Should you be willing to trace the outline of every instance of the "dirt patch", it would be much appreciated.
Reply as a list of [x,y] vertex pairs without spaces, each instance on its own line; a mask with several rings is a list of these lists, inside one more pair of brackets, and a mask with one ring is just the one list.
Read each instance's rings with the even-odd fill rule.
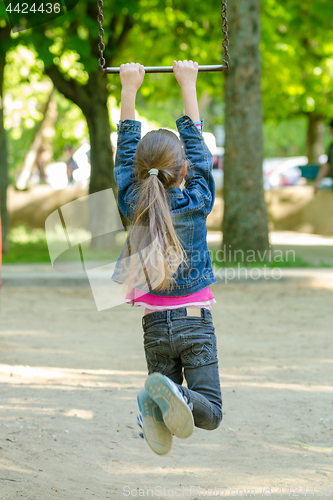
[[[323,487],[326,497],[333,493],[332,475],[333,439],[333,376],[332,363],[333,286],[306,279],[212,286],[217,302],[213,310],[218,344],[224,416],[220,429],[210,432],[196,429],[190,438],[184,441],[174,438],[173,450],[167,455],[159,458],[136,433],[136,394],[143,385],[146,375],[141,326],[141,310],[124,306],[97,313],[90,290],[83,288],[67,289],[33,288],[3,288],[0,320],[0,345],[1,353],[0,378],[2,385],[0,404],[1,423],[0,496],[3,500],[62,499],[88,500],[138,496],[168,498],[175,495],[202,498],[216,488],[226,496],[246,496],[237,490],[255,489],[256,495],[262,497],[262,489],[278,499],[279,488],[300,495],[301,491],[320,493]],[[295,442],[306,443],[314,448],[303,446]]]

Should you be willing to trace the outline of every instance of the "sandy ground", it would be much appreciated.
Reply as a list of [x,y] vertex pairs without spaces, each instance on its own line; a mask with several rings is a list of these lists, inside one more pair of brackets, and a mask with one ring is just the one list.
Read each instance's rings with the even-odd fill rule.
[[7,287],[2,288],[0,323],[0,419],[0,500],[92,499],[123,498],[135,496],[169,498],[205,498],[216,488],[220,496],[250,496],[249,489],[254,489],[257,497],[281,498],[280,494],[313,498],[317,495],[333,496],[333,360],[332,335],[333,313],[333,280],[323,279],[291,279],[242,283],[218,284],[212,287],[218,303],[213,310],[218,342],[224,418],[219,429],[211,432],[196,429],[191,437],[184,441],[175,438],[171,453],[161,457],[153,453],[145,442],[138,437],[135,421],[137,392],[143,385],[146,376],[141,327],[141,310],[124,306],[97,313],[89,287]]

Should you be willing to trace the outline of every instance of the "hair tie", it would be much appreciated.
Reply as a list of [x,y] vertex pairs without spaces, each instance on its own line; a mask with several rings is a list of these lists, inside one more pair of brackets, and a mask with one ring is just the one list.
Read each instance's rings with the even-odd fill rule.
[[149,170],[148,173],[150,175],[156,175],[157,177],[158,173],[158,169],[154,168],[153,168]]

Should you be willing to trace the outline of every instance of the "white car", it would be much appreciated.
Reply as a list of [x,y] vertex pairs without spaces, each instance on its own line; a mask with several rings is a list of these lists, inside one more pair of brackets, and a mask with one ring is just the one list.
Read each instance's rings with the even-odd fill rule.
[[300,166],[304,166],[308,164],[308,158],[305,156],[301,156],[297,157],[265,159],[263,163],[264,189],[267,190],[278,187],[294,185],[301,183],[302,173]]

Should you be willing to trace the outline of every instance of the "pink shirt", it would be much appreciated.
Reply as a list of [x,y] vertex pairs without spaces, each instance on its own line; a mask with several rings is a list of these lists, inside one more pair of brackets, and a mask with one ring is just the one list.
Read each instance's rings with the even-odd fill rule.
[[210,305],[216,302],[212,293],[209,287],[199,292],[185,296],[179,297],[171,297],[159,296],[145,293],[135,289],[129,288],[125,301],[135,307],[142,306],[150,310],[159,310],[176,309],[180,307],[206,307],[210,309]]

